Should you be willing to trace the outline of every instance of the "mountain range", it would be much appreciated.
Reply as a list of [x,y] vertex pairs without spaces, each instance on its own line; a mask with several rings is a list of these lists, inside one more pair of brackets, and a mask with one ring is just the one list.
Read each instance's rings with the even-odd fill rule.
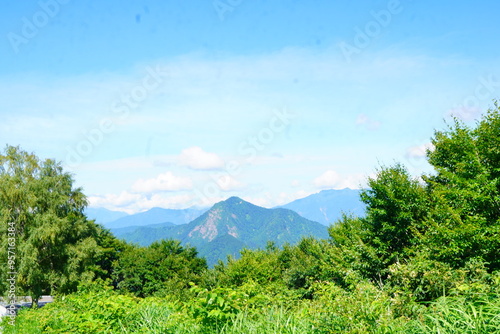
[[174,225],[170,223],[145,226],[118,228],[112,228],[111,231],[119,238],[144,246],[148,245],[156,240],[171,238],[179,240],[184,244],[194,246],[198,249],[200,255],[206,257],[209,265],[215,264],[219,259],[223,260],[229,255],[237,257],[242,248],[264,248],[268,241],[272,241],[278,246],[288,243],[293,244],[299,241],[302,237],[309,236],[320,238],[328,238],[326,226],[302,217],[292,210],[281,208],[268,209],[254,205],[237,197],[232,197],[224,201],[217,203],[206,212],[189,223],[180,225]]
[[156,207],[144,212],[125,216],[111,222],[104,223],[105,228],[117,228],[131,226],[143,226],[168,222],[177,225],[189,223],[207,211],[207,209],[201,209],[191,208],[179,210],[171,209],[165,209]]
[[[364,214],[365,205],[360,201],[359,196],[360,190],[355,190],[346,188],[341,190],[324,190],[320,192],[278,207],[293,210],[303,217],[320,223],[324,225],[329,225],[334,223],[341,218],[343,212],[361,216]],[[92,219],[108,228],[118,228],[130,226],[144,226],[169,222],[177,225],[188,223],[202,215],[209,208],[191,208],[180,210],[157,208],[153,208],[147,211],[130,215],[124,212],[107,210],[103,208],[88,208],[86,211],[87,216]]]
[[118,211],[114,211],[103,208],[86,208],[85,213],[87,217],[96,221],[96,223],[102,224],[102,225],[106,226],[106,224],[110,223],[128,215],[126,212]]
[[360,216],[364,214],[365,205],[359,199],[360,190],[346,189],[340,190],[324,190],[320,192],[278,207],[268,209],[256,206],[237,197],[232,197],[225,201],[217,203],[211,208],[190,208],[181,210],[154,208],[144,212],[130,215],[124,212],[107,210],[103,208],[90,208],[86,210],[87,216],[108,228],[119,238],[144,246],[148,245],[157,240],[167,238],[178,239],[185,245],[189,244],[196,247],[200,255],[206,257],[209,264],[213,265],[220,259],[225,260],[229,254],[237,258],[242,248],[264,248],[269,240],[280,246],[287,242],[292,243],[299,241],[301,237],[310,235],[319,238],[327,238],[327,226],[336,222],[345,212]]

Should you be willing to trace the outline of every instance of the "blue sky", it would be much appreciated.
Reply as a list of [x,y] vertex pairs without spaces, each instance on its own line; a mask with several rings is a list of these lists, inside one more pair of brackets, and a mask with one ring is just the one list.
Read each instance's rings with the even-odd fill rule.
[[422,155],[436,129],[444,129],[452,114],[471,124],[500,96],[500,51],[498,18],[499,2],[485,1],[474,4],[463,1],[358,1],[349,4],[339,1],[282,1],[278,2],[238,0],[174,1],[73,1],[69,0],[4,1],[0,19],[0,144],[17,145],[42,157],[59,159],[89,197],[91,205],[130,212],[142,211],[153,207],[182,208],[194,205],[205,206],[234,195],[269,208],[321,190],[362,187],[379,166],[402,162],[414,175],[430,171]]

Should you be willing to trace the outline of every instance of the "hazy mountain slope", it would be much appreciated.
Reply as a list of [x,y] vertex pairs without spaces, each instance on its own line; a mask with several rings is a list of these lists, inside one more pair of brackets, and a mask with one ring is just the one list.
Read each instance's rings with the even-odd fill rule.
[[355,190],[346,188],[341,190],[324,190],[320,192],[301,199],[296,200],[280,207],[289,209],[294,211],[303,217],[320,223],[324,225],[329,225],[336,222],[340,218],[342,217],[342,212],[349,213],[359,216],[363,216],[364,214],[365,206],[359,198],[360,190]]
[[119,228],[114,228],[110,229],[113,234],[118,238],[127,240],[129,242],[137,244],[141,246],[147,246],[157,240],[164,239],[163,235],[168,235],[170,230],[177,225],[167,222],[166,223],[147,225],[149,226],[130,226]]
[[153,208],[149,210],[141,213],[126,216],[105,224],[106,228],[118,228],[130,226],[144,226],[168,222],[175,224],[185,224],[193,220],[198,217],[206,211],[206,209],[198,209],[190,208],[181,210],[157,208]]
[[92,219],[96,221],[96,223],[106,225],[106,224],[126,216],[128,216],[128,214],[124,212],[118,211],[114,211],[103,208],[86,208],[85,211],[86,216],[90,219]]

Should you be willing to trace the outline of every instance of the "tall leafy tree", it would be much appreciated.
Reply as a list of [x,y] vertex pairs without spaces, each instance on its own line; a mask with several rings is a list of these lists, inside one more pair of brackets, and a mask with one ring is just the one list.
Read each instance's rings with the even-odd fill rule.
[[80,188],[74,188],[72,176],[63,170],[61,164],[49,159],[43,161],[34,155],[26,152],[17,147],[7,146],[0,158],[0,250],[0,288],[4,294],[10,288],[10,284],[6,284],[6,279],[14,275],[17,294],[31,295],[35,303],[42,294],[64,293],[74,290],[80,281],[93,277],[92,265],[98,248],[96,241],[97,226],[86,218],[83,211],[88,201]]
[[392,167],[381,169],[375,178],[371,178],[368,183],[369,188],[361,192],[361,199],[367,206],[367,215],[363,220],[364,229],[369,232],[364,234],[367,241],[378,250],[380,257],[390,263],[394,262],[408,255],[408,251],[417,244],[423,226],[422,222],[426,219],[430,206],[425,186],[416,179],[412,178],[407,170],[402,165],[398,164]]
[[120,256],[114,269],[114,278],[117,286],[120,290],[130,292],[140,297],[155,295],[182,295],[183,291],[190,287],[189,282],[199,283],[201,279],[201,274],[207,269],[206,260],[197,256],[197,252],[195,248],[187,246],[183,247],[178,240],[159,240],[147,247],[139,247],[132,245],[128,245]]
[[387,259],[380,256],[380,249],[374,246],[373,237],[373,225],[369,224],[366,219],[352,216],[345,215],[335,224],[331,225],[328,230],[330,237],[329,242],[331,247],[325,247],[325,253],[331,255],[332,271],[336,273],[335,281],[340,285],[344,287],[348,286],[359,277],[378,279],[380,278],[380,274],[386,266]]
[[115,288],[116,288],[116,281],[113,281],[115,267],[123,253],[130,247],[125,241],[116,238],[111,232],[100,225],[97,225],[97,230],[96,241],[99,246],[97,250],[94,263],[92,267],[95,274],[93,278],[98,279],[112,281]]
[[[436,174],[425,178],[437,204],[430,220],[430,229],[435,232],[427,236],[433,247],[433,252],[440,260],[447,261],[455,267],[464,265],[469,258],[480,258],[488,262],[490,270],[500,269],[500,261],[497,254],[500,247],[500,115],[499,106],[495,102],[495,108],[490,110],[479,122],[476,127],[470,128],[458,120],[445,131],[437,131],[432,141],[435,148],[428,152],[429,161],[435,168]],[[439,247],[439,244],[446,244],[447,248]]]

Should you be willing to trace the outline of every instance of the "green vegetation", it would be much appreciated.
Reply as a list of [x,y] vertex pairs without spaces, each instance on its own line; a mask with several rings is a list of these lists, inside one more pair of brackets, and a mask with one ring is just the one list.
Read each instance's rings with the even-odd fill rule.
[[185,248],[181,246],[179,241],[167,240],[163,240],[158,242],[155,242],[148,247],[137,247],[133,246],[127,247],[116,262],[114,270],[114,277],[118,290],[132,293],[137,296],[142,297],[156,295],[175,295],[180,296],[184,290],[188,288],[190,282],[199,282],[201,273],[207,268],[205,259],[197,257],[197,252],[194,248],[190,247]]
[[56,292],[67,293],[75,290],[79,282],[90,280],[96,268],[96,261],[102,256],[98,236],[102,232],[100,227],[87,220],[82,212],[87,204],[85,195],[78,189],[73,189],[71,176],[63,171],[61,165],[52,160],[40,161],[35,155],[26,153],[15,147],[6,147],[4,155],[0,155],[0,244],[2,251],[0,255],[0,291],[6,291],[10,272],[17,272],[16,288],[18,293],[32,296],[34,301],[44,294],[51,294]]
[[[231,257],[209,269],[194,248],[182,246],[178,241],[165,240],[143,247],[124,244],[70,209],[57,220],[61,225],[90,226],[91,234],[78,234],[61,245],[53,244],[58,249],[82,249],[73,256],[67,254],[60,266],[67,269],[52,272],[64,281],[73,282],[68,277],[86,277],[77,289],[68,289],[68,285],[54,285],[50,279],[40,281],[40,290],[57,293],[56,301],[44,308],[20,311],[14,327],[3,322],[4,333],[335,333],[500,333],[500,151],[500,108],[495,103],[495,109],[491,110],[472,129],[457,121],[445,131],[438,131],[432,139],[434,149],[428,152],[428,160],[436,172],[414,179],[402,164],[381,168],[360,196],[367,208],[365,217],[345,216],[328,229],[329,235],[326,239],[304,238],[295,245],[270,243],[256,250],[243,250],[238,258]],[[7,219],[17,219],[11,212],[22,212],[23,220],[35,226],[54,223],[42,216],[56,209],[41,210],[36,206],[46,203],[36,201],[38,188],[31,185],[32,179],[16,176],[16,168],[6,173],[4,168],[1,180],[6,183],[1,197],[2,227],[5,235]],[[15,206],[20,197],[8,177],[14,177],[27,194],[34,190],[33,198],[22,207]],[[87,254],[80,243],[96,244],[99,252]],[[72,198],[69,192],[54,188],[58,198]],[[8,148],[6,157],[23,155],[19,150]],[[246,210],[235,212],[237,218],[246,217]],[[29,291],[29,285],[25,285],[20,274],[20,285]],[[33,247],[27,234],[27,247]]]

